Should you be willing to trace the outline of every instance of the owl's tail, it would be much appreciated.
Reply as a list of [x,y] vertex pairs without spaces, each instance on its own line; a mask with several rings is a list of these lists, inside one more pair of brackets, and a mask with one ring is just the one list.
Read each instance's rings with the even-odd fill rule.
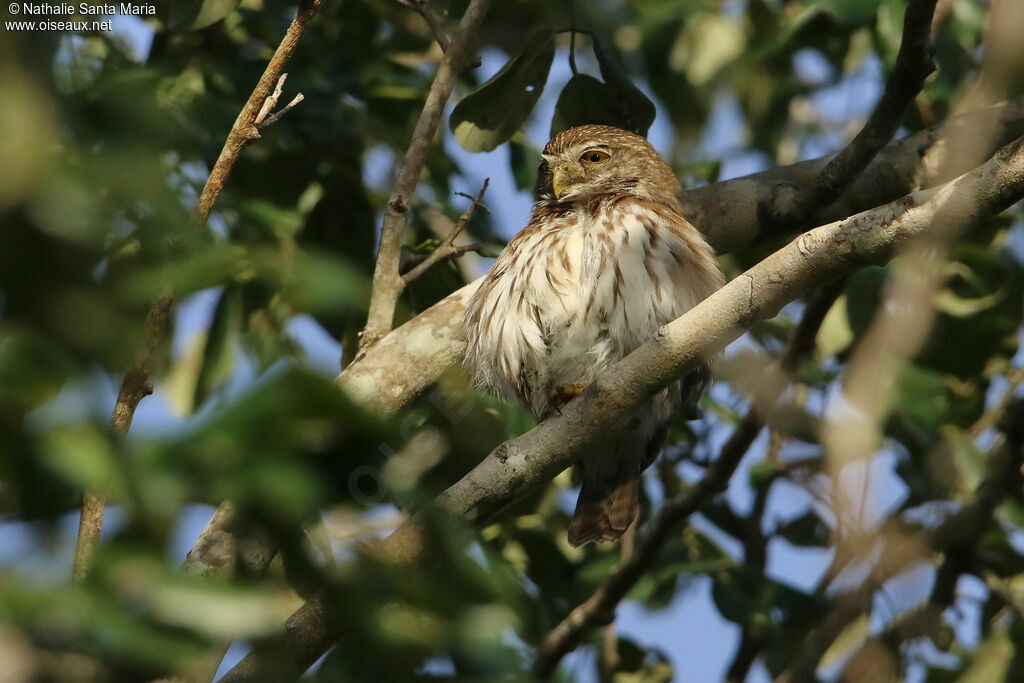
[[574,514],[568,529],[568,542],[576,548],[591,541],[598,542],[614,541],[621,537],[636,518],[639,508],[639,474],[634,474],[612,482],[612,487],[599,485],[603,483],[589,482],[585,478],[577,502]]

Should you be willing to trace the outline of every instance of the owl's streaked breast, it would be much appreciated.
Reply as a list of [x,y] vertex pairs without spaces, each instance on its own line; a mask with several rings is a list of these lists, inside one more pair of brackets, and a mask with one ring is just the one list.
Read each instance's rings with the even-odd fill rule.
[[588,384],[607,367],[653,337],[658,327],[682,314],[720,284],[721,276],[713,256],[702,240],[688,241],[657,206],[633,197],[614,196],[601,201],[593,211],[576,211],[532,221],[505,249],[467,307],[467,365],[473,369],[479,383],[500,392],[521,397],[539,418],[548,411],[552,388],[573,383]]

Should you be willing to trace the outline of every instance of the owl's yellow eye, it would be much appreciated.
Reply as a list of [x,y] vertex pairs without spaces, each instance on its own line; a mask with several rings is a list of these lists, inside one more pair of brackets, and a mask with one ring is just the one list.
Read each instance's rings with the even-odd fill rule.
[[606,152],[599,150],[589,150],[584,152],[580,159],[585,162],[594,163],[600,163],[610,158],[610,155]]

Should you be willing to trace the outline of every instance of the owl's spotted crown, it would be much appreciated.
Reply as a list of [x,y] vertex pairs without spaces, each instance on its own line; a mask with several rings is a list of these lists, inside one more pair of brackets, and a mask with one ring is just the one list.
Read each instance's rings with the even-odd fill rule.
[[571,148],[584,144],[589,145],[628,146],[646,147],[656,154],[645,138],[622,129],[616,127],[593,124],[568,129],[557,134],[547,143],[543,151],[544,155],[556,155],[563,154]]

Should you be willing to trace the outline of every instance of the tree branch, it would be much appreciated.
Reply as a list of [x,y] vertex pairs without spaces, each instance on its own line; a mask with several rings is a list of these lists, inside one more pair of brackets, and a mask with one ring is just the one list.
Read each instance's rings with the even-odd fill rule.
[[[472,216],[478,206],[480,206],[484,195],[489,185],[489,177],[484,182],[479,193],[476,197],[471,197],[471,203],[462,214],[440,246],[420,263],[401,276],[403,288],[420,276],[439,261],[455,256],[468,250],[464,248],[454,246],[454,241],[462,231]],[[479,245],[467,245],[473,248],[479,248]]]
[[[145,321],[142,347],[138,350],[135,360],[124,376],[110,419],[110,430],[118,437],[123,437],[129,430],[135,410],[142,399],[154,391],[148,380],[150,368],[163,332],[169,318],[172,301],[171,296],[162,296],[152,305]],[[105,493],[88,491],[84,493],[72,570],[72,579],[76,582],[82,581],[87,575],[95,549],[101,534],[105,503]]]
[[925,79],[934,69],[931,35],[932,20],[937,0],[910,0],[904,16],[904,27],[896,63],[885,84],[883,93],[863,128],[843,150],[829,161],[812,183],[800,191],[784,220],[788,224],[801,224],[810,212],[832,203],[854,179],[858,177],[880,150],[887,145],[895,134],[905,113],[923,86]]
[[[250,142],[260,137],[255,121],[265,101],[271,97],[275,85],[281,78],[284,67],[294,51],[299,38],[321,4],[321,0],[302,0],[298,12],[252,93],[236,119],[201,193],[193,215],[196,225],[204,225],[242,149]],[[119,437],[128,432],[137,406],[141,399],[152,392],[148,377],[153,358],[169,318],[173,300],[172,294],[159,297],[149,311],[145,325],[143,345],[132,365],[125,374],[111,417],[111,430]],[[86,575],[101,531],[105,499],[103,493],[87,492],[84,497],[72,574],[74,580],[81,581]]]
[[[442,51],[442,53],[447,51],[451,41],[441,25],[440,20],[430,7],[429,3],[425,0],[395,0],[400,4],[413,10],[421,16],[432,32]],[[469,64],[470,67],[475,69],[481,65],[482,61],[480,57],[475,57]]]
[[[808,223],[821,225],[891,201],[906,194],[946,182],[976,167],[990,157],[995,150],[1024,134],[1024,97],[1012,101],[956,116],[925,130],[889,143],[868,165],[835,202],[812,211]],[[790,233],[796,226],[785,221],[795,196],[816,179],[833,157],[823,157],[685,191],[681,197],[686,217],[702,231],[718,252],[731,252],[767,239],[774,239]]]
[[450,40],[446,33],[439,23],[441,22],[425,0],[395,0],[400,4],[413,10],[419,14],[424,20],[434,35],[436,40],[441,48],[442,52],[446,52],[449,48]]
[[395,308],[404,286],[399,270],[402,237],[405,230],[408,207],[414,194],[425,159],[426,152],[433,141],[457,76],[464,66],[468,56],[468,43],[475,35],[492,0],[471,0],[460,23],[458,30],[442,59],[413,132],[412,138],[385,210],[373,280],[366,326],[360,336],[360,355],[391,330]]
[[[980,219],[1000,212],[1024,195],[1024,137],[1002,149],[984,165],[943,186],[918,193],[839,222],[809,231],[726,285],[678,319],[660,329],[657,337],[618,362],[557,415],[524,434],[500,445],[474,469],[440,495],[430,506],[474,523],[482,524],[538,485],[547,482],[627,421],[629,415],[656,392],[740,335],[744,326],[775,315],[784,305],[818,285],[869,264],[885,262],[900,246],[932,230],[963,230]],[[333,644],[338,632],[327,600],[322,594],[311,599],[287,621],[283,649],[315,658]],[[429,547],[422,525],[426,511],[420,512],[375,546],[375,553],[399,564],[422,564],[429,559]],[[723,477],[729,460],[722,457],[713,467]],[[254,673],[227,677],[226,681],[253,680]],[[253,658],[242,661],[239,670],[253,672]],[[678,514],[685,514],[692,498],[679,501]],[[718,483],[714,476],[704,482],[705,491]]]

